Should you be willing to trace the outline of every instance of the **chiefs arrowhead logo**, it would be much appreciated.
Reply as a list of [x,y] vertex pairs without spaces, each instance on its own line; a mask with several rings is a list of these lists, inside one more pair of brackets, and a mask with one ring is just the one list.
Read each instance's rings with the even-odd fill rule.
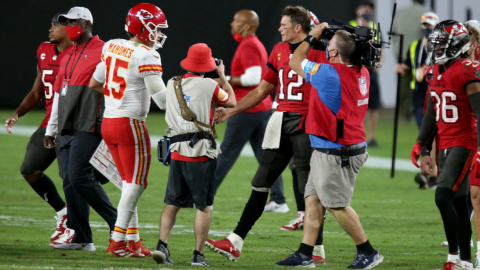
[[135,16],[144,19],[142,20],[146,20],[154,18],[153,14],[150,12],[146,10],[142,9],[140,9]]

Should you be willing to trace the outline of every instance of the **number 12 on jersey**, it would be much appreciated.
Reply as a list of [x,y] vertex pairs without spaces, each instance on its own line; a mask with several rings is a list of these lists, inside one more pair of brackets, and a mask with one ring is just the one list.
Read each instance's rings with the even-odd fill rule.
[[[119,75],[119,69],[123,69],[127,70],[128,68],[129,62],[116,58],[111,57],[113,56],[109,56],[105,59],[106,69],[106,80],[104,86],[104,94],[106,97],[110,97],[110,95],[115,99],[120,100],[123,98],[124,94],[127,85],[125,78]],[[109,75],[112,74],[112,76]]]
[[[303,101],[303,91],[297,91],[296,94],[293,94],[293,90],[300,88],[303,86],[304,82],[303,78],[297,74],[294,70],[290,70],[287,75],[288,82],[286,86],[284,86],[284,70],[285,69],[281,68],[278,73],[279,77],[279,81],[280,87],[278,96],[278,100],[297,101]],[[287,96],[285,100],[285,95],[284,88],[287,88]],[[296,76],[296,81],[294,80],[294,76]]]

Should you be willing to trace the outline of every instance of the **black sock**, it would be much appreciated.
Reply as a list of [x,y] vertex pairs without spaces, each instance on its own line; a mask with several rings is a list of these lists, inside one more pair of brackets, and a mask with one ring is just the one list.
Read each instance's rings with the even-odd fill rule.
[[320,228],[319,232],[315,245],[323,245],[323,236],[324,226],[324,222],[323,222]]
[[460,259],[463,261],[471,260],[471,249],[470,244],[472,232],[469,212],[468,214],[467,202],[470,201],[470,196],[466,195],[462,196],[453,199],[454,206],[456,210],[458,218],[458,242]]
[[356,245],[357,249],[358,250],[367,253],[369,255],[373,254],[374,253],[374,249],[373,248],[368,239],[365,243],[358,245]]
[[449,253],[452,254],[458,251],[459,242],[458,241],[458,219],[457,212],[454,206],[453,199],[454,195],[454,191],[448,188],[442,187],[438,187],[435,192],[435,201],[438,208],[442,217],[445,232],[447,240],[449,244]]
[[58,193],[56,188],[52,180],[46,175],[42,174],[38,181],[30,185],[38,195],[44,200],[51,205],[52,208],[57,212],[63,209],[67,205],[63,200]]
[[251,229],[255,223],[261,216],[265,208],[258,206],[263,206],[266,204],[268,197],[269,192],[261,192],[253,190],[252,191],[251,195],[245,207],[241,217],[234,232],[243,239],[245,239],[248,233]]
[[193,255],[199,255],[203,257],[205,255],[196,250],[195,249]]
[[159,239],[157,245],[157,247],[162,246],[162,245],[166,247],[167,248],[168,248],[168,244]]
[[298,179],[297,175],[296,170],[292,170],[293,186],[294,194],[297,206],[297,211],[305,211],[305,202],[303,194],[300,193],[298,186]]
[[313,253],[314,246],[306,245],[308,244],[301,243],[300,248],[299,246],[298,253],[299,251],[300,255],[303,255],[307,257],[312,257]]

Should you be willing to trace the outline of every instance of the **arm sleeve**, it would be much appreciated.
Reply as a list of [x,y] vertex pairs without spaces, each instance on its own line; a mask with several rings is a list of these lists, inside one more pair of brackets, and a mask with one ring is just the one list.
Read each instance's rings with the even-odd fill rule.
[[160,56],[157,51],[152,50],[147,52],[142,59],[140,59],[138,66],[140,74],[144,78],[150,75],[160,75],[160,77],[163,73],[163,69],[161,63]]
[[262,70],[261,66],[253,66],[246,69],[244,74],[240,76],[240,78],[242,86],[254,86],[259,84],[262,78]]
[[145,77],[144,80],[147,90],[151,96],[153,100],[157,105],[160,109],[165,110],[166,108],[166,87],[161,77],[161,75],[157,74],[152,74],[150,75]]
[[434,141],[437,134],[437,128],[436,126],[434,131],[429,138],[425,141],[423,147],[422,145],[422,149],[424,149],[430,151],[432,150],[432,146]]
[[214,93],[212,97],[212,101],[220,105],[222,105],[226,103],[229,100],[230,96],[228,93],[221,88],[220,89],[220,85],[217,85],[215,89]]
[[51,113],[46,130],[45,136],[50,136],[55,137],[58,133],[58,108],[59,98],[59,93],[55,92],[54,94],[54,98],[52,106]]
[[426,112],[425,112],[417,139],[418,140],[424,143],[429,139],[436,130],[436,113],[433,104],[433,102],[431,96],[428,100]]
[[[480,119],[480,93],[475,93],[468,96],[470,101],[471,106],[473,111],[477,117],[477,119]],[[477,122],[477,146],[480,147],[480,126]]]
[[106,77],[105,79],[106,69],[105,61],[104,63],[103,61],[98,64],[94,73],[93,72],[93,77],[97,82],[101,83],[105,83]]
[[317,72],[321,64],[310,61],[308,59],[304,59],[301,64],[301,66],[305,73],[305,78],[306,82],[311,82],[311,76]]

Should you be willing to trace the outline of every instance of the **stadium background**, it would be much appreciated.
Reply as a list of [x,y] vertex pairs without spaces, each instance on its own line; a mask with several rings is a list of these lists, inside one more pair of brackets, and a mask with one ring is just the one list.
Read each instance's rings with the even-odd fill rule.
[[[346,22],[355,17],[354,8],[357,0],[339,0],[334,4],[327,0],[312,0],[290,1],[285,0],[239,1],[210,0],[201,2],[192,0],[169,1],[155,2],[166,14],[170,27],[163,32],[168,36],[164,49],[160,49],[164,71],[164,81],[183,72],[179,63],[186,55],[190,45],[200,42],[207,43],[212,49],[215,57],[225,59],[228,75],[230,63],[237,45],[230,34],[230,23],[235,12],[241,9],[253,9],[260,15],[260,25],[257,34],[269,53],[280,38],[278,32],[281,10],[288,5],[301,5],[313,11],[321,21],[330,22],[333,17]],[[47,40],[51,19],[54,14],[61,11],[68,11],[70,7],[77,5],[88,7],[91,11],[94,19],[93,32],[105,41],[114,38],[127,38],[124,29],[125,18],[128,11],[138,1],[95,1],[91,0],[75,1],[30,1],[5,1],[3,7],[2,22],[1,32],[8,42],[3,42],[0,48],[2,58],[0,87],[2,94],[0,101],[0,108],[12,108],[18,105],[31,88],[35,77],[36,51],[40,43]],[[463,22],[469,19],[480,19],[480,0],[425,0],[425,5],[432,7],[437,12],[441,19],[452,18]],[[386,109],[395,105],[394,95],[396,76],[393,72],[393,65],[397,62],[393,50],[386,50],[386,63],[380,71],[380,79],[382,95],[382,103]],[[409,6],[412,0],[376,0],[376,18],[381,23],[384,36],[390,24],[393,3],[397,1],[399,9]],[[37,108],[44,107],[42,102]]]

